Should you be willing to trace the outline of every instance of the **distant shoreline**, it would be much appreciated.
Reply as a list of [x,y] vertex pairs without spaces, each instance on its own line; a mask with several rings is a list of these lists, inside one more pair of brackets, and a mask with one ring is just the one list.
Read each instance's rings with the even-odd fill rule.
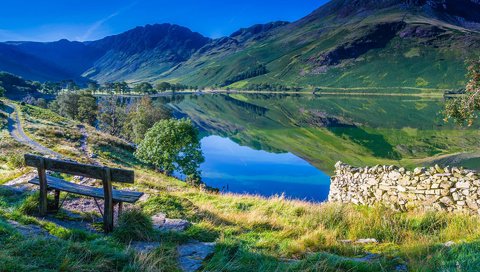
[[[153,98],[160,97],[166,97],[176,95],[194,95],[229,94],[288,94],[311,95],[320,96],[324,95],[333,96],[388,96],[411,97],[425,97],[440,98],[445,96],[444,90],[435,90],[438,92],[428,92],[406,93],[398,93],[376,92],[357,92],[327,91],[329,92],[321,91],[314,92],[302,91],[254,91],[232,90],[229,91],[225,90],[209,90],[207,91],[191,91],[169,92],[165,92],[154,94],[146,95]],[[147,94],[116,94],[116,96],[125,97],[141,97]],[[102,97],[109,96],[109,94],[103,93],[95,93],[94,95],[98,97]]]

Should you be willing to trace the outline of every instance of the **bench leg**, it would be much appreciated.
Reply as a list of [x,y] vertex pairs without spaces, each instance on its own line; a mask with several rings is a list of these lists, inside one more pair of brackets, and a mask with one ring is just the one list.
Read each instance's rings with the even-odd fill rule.
[[118,205],[118,216],[119,218],[123,210],[123,202],[119,202]]
[[114,217],[113,208],[114,210],[113,204],[112,189],[110,168],[105,168],[104,171],[104,177],[102,180],[104,191],[104,225],[105,233],[109,233],[113,231],[114,224],[113,219],[114,221]]
[[45,163],[43,158],[41,158],[40,162],[40,166],[37,168],[39,181],[40,188],[39,201],[39,212],[41,216],[45,216],[46,215],[48,211],[47,194],[48,194],[47,187],[47,180],[45,168]]
[[60,192],[59,190],[55,190],[54,193],[54,205],[55,211],[58,211],[59,210],[60,200]]

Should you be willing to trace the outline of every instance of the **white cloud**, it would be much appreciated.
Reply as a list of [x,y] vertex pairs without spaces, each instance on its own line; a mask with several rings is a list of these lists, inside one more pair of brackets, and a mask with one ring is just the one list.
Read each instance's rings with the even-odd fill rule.
[[135,6],[138,2],[137,0],[129,5],[105,17],[93,23],[82,36],[78,37],[77,36],[77,40],[82,41],[86,41],[92,38],[92,37],[106,22],[124,12],[127,11]]

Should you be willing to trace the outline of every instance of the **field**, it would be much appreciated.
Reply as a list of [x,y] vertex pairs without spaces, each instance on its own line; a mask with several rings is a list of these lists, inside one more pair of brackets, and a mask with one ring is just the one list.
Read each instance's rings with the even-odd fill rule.
[[[186,219],[194,224],[186,232],[174,233],[153,232],[148,239],[162,242],[162,247],[147,255],[128,250],[128,244],[119,239],[67,228],[28,215],[28,207],[32,207],[32,199],[28,193],[19,195],[4,186],[0,186],[0,270],[13,270],[20,271],[36,269],[46,270],[161,271],[174,271],[178,269],[176,246],[193,239],[217,243],[215,253],[204,262],[204,271],[251,271],[252,267],[264,271],[389,271],[406,267],[411,271],[449,271],[457,269],[464,271],[474,271],[480,264],[480,257],[477,253],[480,248],[478,225],[480,221],[478,217],[418,211],[399,213],[380,206],[371,208],[333,204],[318,204],[289,200],[280,196],[267,199],[256,196],[213,193],[189,186],[182,182],[155,172],[136,161],[132,155],[132,150],[119,139],[97,132],[87,126],[90,136],[88,140],[89,147],[99,155],[99,161],[109,165],[133,169],[136,173],[135,189],[144,191],[151,197],[138,206],[147,216],[163,211],[168,217]],[[66,133],[77,124],[59,117],[50,111],[28,106],[22,108],[22,117],[25,121],[30,135],[47,143],[52,141],[51,147],[63,154],[86,162],[90,160],[84,153],[72,153],[78,142]],[[26,147],[13,143],[6,131],[2,129],[2,152],[9,151],[2,154],[2,184],[30,169],[8,163],[8,158],[30,151]],[[58,239],[52,241],[42,238],[28,239],[18,233],[8,220],[36,224]],[[378,243],[356,243],[357,239],[374,238]],[[60,132],[54,135],[46,135],[39,132],[53,129]]]

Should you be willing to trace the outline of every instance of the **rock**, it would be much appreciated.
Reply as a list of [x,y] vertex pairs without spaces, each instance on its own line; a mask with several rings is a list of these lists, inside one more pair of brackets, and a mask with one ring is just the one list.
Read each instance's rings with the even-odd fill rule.
[[395,267],[395,271],[402,272],[407,272],[408,270],[408,268],[406,264],[402,264],[400,265],[399,265]]
[[193,272],[199,270],[202,266],[203,260],[207,258],[209,255],[213,254],[215,247],[215,243],[206,243],[195,241],[187,244],[181,245],[177,248],[179,258],[179,262],[181,270],[187,272]]
[[398,172],[394,171],[389,173],[389,178],[393,180],[398,180],[401,176],[402,175]]
[[8,223],[14,227],[22,236],[29,238],[34,238],[40,236],[53,239],[58,239],[57,237],[52,235],[47,231],[41,227],[37,225],[29,224],[31,225],[23,225],[17,222],[12,220],[8,220]]
[[452,241],[449,241],[443,244],[445,245],[443,246],[447,247],[451,247],[456,244],[456,243]]
[[457,182],[455,186],[456,188],[461,189],[466,189],[470,188],[470,183],[466,182]]
[[425,172],[425,168],[415,168],[414,171],[414,175],[417,176],[423,174]]
[[449,197],[445,196],[446,197],[441,198],[439,201],[444,204],[447,205],[451,205],[453,204],[453,200]]
[[378,243],[379,242],[375,239],[373,238],[368,238],[364,239],[359,239],[356,241],[355,242],[355,243],[360,244]]
[[377,260],[381,258],[382,256],[378,254],[369,253],[363,257],[353,258],[348,258],[349,260],[359,262],[372,262]]
[[160,242],[146,242],[134,241],[136,242],[131,242],[130,247],[132,249],[140,253],[146,254],[151,252],[161,246]]
[[183,231],[187,229],[191,224],[189,221],[181,219],[170,219],[165,217],[167,216],[163,213],[159,213],[153,216],[152,215],[152,220],[154,227],[162,231]]
[[160,230],[165,231],[183,231],[187,229],[187,228],[191,226],[191,224],[189,221],[181,219],[168,219],[168,217],[165,221],[165,223],[160,228]]
[[154,225],[161,226],[165,223],[166,219],[166,215],[163,213],[158,213],[151,217],[152,218],[152,222]]

